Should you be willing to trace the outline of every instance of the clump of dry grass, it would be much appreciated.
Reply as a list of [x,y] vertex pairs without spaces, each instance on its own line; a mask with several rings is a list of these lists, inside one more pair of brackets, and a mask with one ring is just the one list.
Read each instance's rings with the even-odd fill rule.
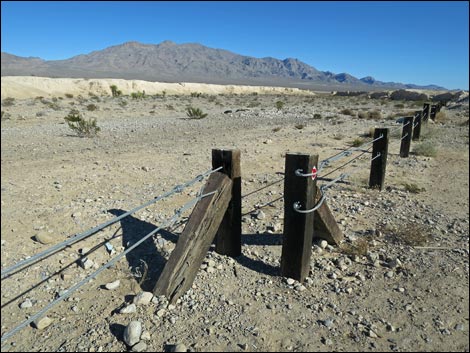
[[441,111],[437,113],[435,117],[435,121],[438,122],[443,123],[448,121],[449,120],[445,112]]
[[350,146],[357,147],[361,146],[364,142],[364,139],[362,138],[355,138],[350,144]]
[[411,193],[415,193],[415,194],[419,193],[426,190],[424,189],[426,188],[420,188],[417,184],[411,183],[404,183],[403,185],[406,191],[410,192]]
[[352,116],[356,115],[355,114],[351,109],[346,108],[346,109],[341,110],[341,114]]
[[350,244],[342,244],[340,247],[340,252],[346,255],[353,256],[355,255],[360,256],[364,256],[367,254],[369,247],[368,240],[362,238],[357,240],[354,243]]
[[413,150],[413,151],[416,155],[428,157],[436,157],[437,153],[437,151],[435,145],[429,141],[426,141],[416,145]]
[[395,244],[411,246],[422,246],[428,243],[431,237],[427,228],[423,225],[415,223],[408,222],[400,226],[400,228],[387,226],[379,230],[383,233],[385,239],[391,243]]

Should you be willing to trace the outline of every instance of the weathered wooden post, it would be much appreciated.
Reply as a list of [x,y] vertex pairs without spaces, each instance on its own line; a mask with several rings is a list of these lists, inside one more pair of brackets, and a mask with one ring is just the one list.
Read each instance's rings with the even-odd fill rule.
[[434,121],[437,113],[437,105],[431,105],[430,112],[430,119]]
[[415,117],[413,125],[413,135],[412,140],[414,140],[415,141],[420,139],[421,123],[422,115],[422,111],[415,111]]
[[310,177],[298,176],[299,172],[305,174],[311,173],[313,168],[317,166],[318,160],[318,155],[312,155],[290,153],[286,154],[285,169],[284,194],[284,229],[281,262],[281,276],[292,278],[302,282],[309,275],[311,252],[313,233],[314,212],[302,213],[304,211],[312,209],[315,205],[316,185],[316,181]]
[[233,257],[237,257],[241,255],[241,180],[240,154],[240,150],[236,149],[231,150],[227,149],[212,149],[212,166],[214,169],[222,166],[223,168],[220,172],[227,175],[233,181],[232,190],[232,197],[217,234],[215,242],[216,246],[216,252],[223,255],[227,255]]
[[378,188],[382,190],[384,185],[386,166],[388,150],[388,142],[389,128],[376,128],[374,132],[374,141],[373,145],[369,183],[369,188]]
[[430,113],[431,105],[430,103],[424,103],[423,106],[423,113],[422,120],[423,122],[427,122],[430,117]]
[[[203,191],[204,194],[209,194],[209,196],[203,198],[196,204],[182,233],[179,237],[177,244],[165,266],[155,286],[153,293],[158,296],[162,295],[166,296],[170,303],[175,303],[179,297],[185,293],[191,286],[221,223],[231,198],[232,188],[232,181],[225,175],[221,173],[213,173],[208,179]],[[213,191],[216,194],[210,195]]]
[[400,157],[405,158],[409,157],[409,152],[411,143],[413,126],[413,122],[414,118],[412,117],[405,117],[403,123],[403,127],[401,140],[400,153]]

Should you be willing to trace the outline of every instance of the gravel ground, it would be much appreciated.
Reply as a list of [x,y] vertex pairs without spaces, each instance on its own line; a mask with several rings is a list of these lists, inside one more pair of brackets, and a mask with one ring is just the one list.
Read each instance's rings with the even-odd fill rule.
[[[188,211],[179,225],[159,233],[50,310],[46,319],[29,326],[2,343],[2,351],[409,351],[469,351],[469,161],[468,102],[444,108],[445,120],[423,126],[422,143],[431,143],[438,153],[433,158],[412,153],[409,158],[399,158],[399,131],[391,136],[384,191],[367,189],[370,160],[369,153],[331,176],[346,172],[351,174],[347,184],[337,184],[327,191],[329,205],[346,239],[338,248],[316,241],[312,248],[311,271],[304,284],[279,276],[283,220],[283,173],[285,152],[318,153],[321,160],[338,152],[375,126],[395,126],[395,116],[420,109],[415,103],[373,100],[362,97],[335,97],[325,93],[314,96],[226,95],[191,97],[151,97],[141,100],[101,97],[14,100],[11,105],[2,103],[1,156],[1,259],[2,269],[131,209],[210,169],[212,148],[239,148],[241,152],[243,211],[242,255],[235,259],[219,255],[211,247],[191,289],[175,305],[143,293],[151,291],[184,226]],[[194,197],[200,188],[200,184],[145,209],[1,281],[2,336],[111,258],[103,243],[109,241],[118,254],[173,215],[173,211]],[[80,110],[86,118],[95,117],[101,130],[97,138],[77,138],[62,118],[73,108]],[[209,115],[201,120],[189,119],[184,112],[187,106],[199,107]],[[357,112],[379,110],[382,118],[375,120],[357,118]],[[325,169],[325,173],[340,165],[346,158]],[[284,101],[284,108],[276,110],[276,101]],[[89,261],[77,264],[83,252]]]

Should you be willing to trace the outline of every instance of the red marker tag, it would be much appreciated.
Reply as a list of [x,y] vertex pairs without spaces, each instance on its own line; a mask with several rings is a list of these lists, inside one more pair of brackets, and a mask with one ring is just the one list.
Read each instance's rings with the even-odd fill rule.
[[311,175],[312,180],[315,180],[317,176],[317,169],[315,165],[314,167],[313,167],[311,172],[312,176]]

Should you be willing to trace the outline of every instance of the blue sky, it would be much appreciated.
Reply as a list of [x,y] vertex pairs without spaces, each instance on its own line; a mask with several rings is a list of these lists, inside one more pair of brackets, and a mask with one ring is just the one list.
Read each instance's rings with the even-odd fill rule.
[[422,84],[436,84],[451,89],[469,89],[469,2],[302,2],[289,1],[269,2],[197,2],[136,2],[41,2],[1,1],[1,50],[15,55],[40,57],[47,60],[64,59],[128,41],[157,44],[165,40],[171,40],[179,44],[193,42],[254,57],[296,58],[322,71],[347,72],[359,78],[370,75],[382,81]]

